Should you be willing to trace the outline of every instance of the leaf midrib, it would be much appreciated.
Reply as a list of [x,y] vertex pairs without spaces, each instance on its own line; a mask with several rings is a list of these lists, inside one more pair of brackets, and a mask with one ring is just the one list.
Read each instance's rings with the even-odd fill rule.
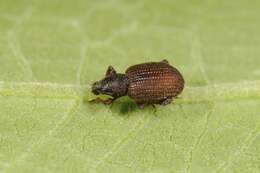
[[[93,96],[90,91],[90,85],[63,84],[45,82],[6,82],[2,81],[0,84],[0,96],[7,97],[25,97],[44,98],[67,99],[77,99],[90,100]],[[260,98],[260,81],[244,81],[242,82],[230,83],[216,84],[212,84],[205,86],[194,87],[192,86],[186,86],[180,99],[178,99],[177,103],[193,103],[209,101],[227,100],[236,99]]]

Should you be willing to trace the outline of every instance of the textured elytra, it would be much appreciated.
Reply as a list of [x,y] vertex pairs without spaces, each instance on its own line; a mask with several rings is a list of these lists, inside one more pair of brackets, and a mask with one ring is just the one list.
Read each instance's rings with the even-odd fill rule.
[[165,62],[149,62],[151,63],[146,63],[135,65],[130,67],[126,70],[126,74],[129,80],[128,95],[138,103],[140,104],[147,103],[153,104],[154,103],[161,103],[167,99],[171,99],[171,98],[175,97],[181,93],[184,87],[184,80],[182,76],[178,70]]

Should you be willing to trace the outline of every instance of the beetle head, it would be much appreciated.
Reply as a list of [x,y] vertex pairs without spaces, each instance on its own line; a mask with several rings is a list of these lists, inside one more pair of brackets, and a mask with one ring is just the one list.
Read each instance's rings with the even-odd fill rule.
[[119,97],[127,94],[128,82],[127,77],[123,74],[118,74],[114,69],[112,66],[109,66],[106,72],[105,76],[106,77],[101,80],[96,82],[92,85],[92,92],[96,95],[102,94],[109,95],[113,97]]

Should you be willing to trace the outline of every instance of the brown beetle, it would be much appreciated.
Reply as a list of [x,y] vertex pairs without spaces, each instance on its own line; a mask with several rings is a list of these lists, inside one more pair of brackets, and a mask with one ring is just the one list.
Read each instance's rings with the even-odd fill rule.
[[113,97],[106,100],[102,100],[98,98],[93,101],[100,102],[106,104],[110,104],[116,99],[123,96],[127,95],[135,101],[140,108],[142,108],[146,105],[162,104],[165,105],[171,103],[172,99],[176,97],[181,93],[184,87],[184,80],[180,72],[175,68],[170,65],[167,60],[164,60],[160,62],[154,62],[144,63],[132,66],[127,69],[125,74],[121,74],[116,72],[112,66],[108,67],[105,78],[97,82],[92,85],[92,91],[95,95],[102,94],[108,95]]

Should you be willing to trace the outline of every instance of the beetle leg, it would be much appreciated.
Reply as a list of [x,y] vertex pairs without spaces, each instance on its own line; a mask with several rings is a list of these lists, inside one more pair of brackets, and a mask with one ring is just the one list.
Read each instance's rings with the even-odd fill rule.
[[94,103],[100,103],[102,99],[98,98],[94,98],[96,99],[92,99],[87,102]]
[[144,103],[137,103],[137,104],[140,109],[144,109],[144,108],[146,104]]
[[155,104],[154,104],[152,104],[153,109],[153,113],[156,117],[157,115],[156,116],[157,109]]
[[171,98],[165,98],[167,99],[163,100],[161,104],[164,105],[170,104],[171,103],[173,99]]
[[103,100],[103,104],[107,105],[111,105],[115,99],[113,98],[108,98],[110,99]]
[[109,98],[105,100],[104,100],[100,98],[95,98],[97,99],[93,99],[88,102],[95,103],[102,103],[106,105],[108,105],[112,104],[115,99],[116,98]]

